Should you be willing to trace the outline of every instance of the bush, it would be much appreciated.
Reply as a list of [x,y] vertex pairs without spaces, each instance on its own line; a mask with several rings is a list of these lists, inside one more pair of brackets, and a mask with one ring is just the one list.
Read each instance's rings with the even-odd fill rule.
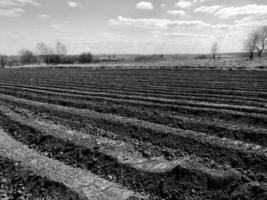
[[209,59],[209,57],[210,56],[206,55],[202,54],[204,55],[199,55],[194,58],[196,59]]
[[82,53],[82,54],[78,56],[78,62],[81,63],[89,63],[93,62],[93,55],[90,53]]
[[8,57],[3,55],[0,55],[0,67],[3,68],[8,64]]
[[164,59],[164,55],[162,54],[158,55],[139,55],[135,57],[135,61],[140,61],[138,62],[143,61],[155,61],[162,60]]
[[18,53],[20,54],[20,58],[21,64],[26,65],[24,64],[29,64],[36,63],[37,61],[37,60],[32,51],[28,50],[22,50]]

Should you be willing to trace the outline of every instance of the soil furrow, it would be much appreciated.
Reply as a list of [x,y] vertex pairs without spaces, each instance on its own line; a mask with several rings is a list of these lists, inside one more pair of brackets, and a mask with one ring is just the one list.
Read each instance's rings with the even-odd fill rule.
[[32,200],[36,199],[51,200],[51,199],[56,200],[86,200],[83,197],[66,187],[62,183],[54,182],[45,177],[38,175],[40,173],[35,173],[31,170],[26,168],[20,164],[20,162],[13,161],[8,158],[0,156],[0,199],[4,200],[11,199],[27,199]]
[[[245,122],[252,125],[256,125],[266,127],[267,115],[262,114],[231,110],[223,108],[219,108],[221,109],[211,107],[208,105],[202,107],[201,104],[197,106],[176,105],[155,103],[146,102],[134,100],[122,100],[124,99],[119,100],[109,99],[108,101],[112,102],[112,104],[136,106],[143,106],[149,108],[153,107],[154,108],[162,109],[164,111],[174,111],[178,114],[189,114],[192,116],[196,115],[201,116],[207,116],[205,117],[211,116],[228,121],[233,121],[239,123]],[[26,98],[32,100],[51,103],[56,104],[67,106],[82,108],[95,109],[96,105],[99,101],[94,103],[94,101],[84,100],[78,100],[74,98],[67,99],[62,98],[61,95],[56,96],[53,94],[48,94],[38,95],[33,93],[19,92],[15,93],[11,91],[0,91],[5,94],[10,95],[21,98]],[[107,101],[103,100],[103,104],[107,104]],[[108,111],[103,110],[104,113]]]
[[[117,116],[109,114],[105,114],[87,110],[70,108],[66,107],[48,104],[21,99],[13,98],[13,102],[18,105],[24,107],[34,110],[37,112],[44,112],[49,113],[53,116],[58,116],[91,124],[104,129],[112,131],[117,134],[126,134],[130,137],[135,137],[142,141],[147,141],[160,146],[165,146],[171,148],[181,149],[187,152],[193,152],[202,157],[209,157],[220,163],[229,163],[232,167],[237,168],[251,169],[255,172],[262,172],[266,173],[267,169],[267,155],[267,151],[264,147],[232,140],[207,135],[203,133],[190,131],[186,131],[144,121]],[[11,101],[12,97],[8,99]]]
[[[199,132],[204,132],[213,135],[230,138],[237,140],[241,140],[246,142],[250,142],[261,145],[267,146],[267,138],[266,129],[252,126],[247,126],[243,123],[223,122],[225,121],[220,120],[205,118],[188,117],[180,115],[178,116],[176,113],[158,110],[154,109],[153,113],[149,108],[146,108],[139,106],[138,107],[117,105],[98,102],[81,102],[77,103],[77,101],[68,101],[67,104],[65,98],[63,105],[65,105],[80,108],[85,108],[107,113],[116,114],[123,116],[149,121],[187,130],[191,130]],[[49,98],[49,101],[54,103],[51,98]],[[61,104],[59,100],[55,102]],[[40,96],[36,99],[39,100]]]
[[[88,147],[88,144],[85,140],[81,146],[81,140],[72,141],[74,139],[69,137],[68,142],[62,140],[64,136],[59,136],[62,132],[56,135],[62,139],[58,139],[53,135],[56,134],[55,129],[49,129],[45,134],[35,129],[38,125],[29,126],[13,121],[12,125],[7,124],[9,120],[2,119],[1,120],[2,125],[14,138],[28,145],[32,148],[36,149],[46,154],[50,157],[61,161],[67,164],[87,169],[97,174],[107,178],[112,177],[112,181],[120,182],[125,185],[133,187],[135,190],[139,190],[163,197],[169,196],[172,191],[171,198],[176,198],[178,194],[182,192],[184,193],[193,188],[201,194],[205,192],[210,195],[215,195],[214,190],[224,196],[231,186],[238,186],[241,182],[239,173],[233,170],[223,171],[204,167],[192,160],[185,158],[182,160],[170,162],[169,165],[165,163],[160,164],[158,161],[143,162],[135,164],[135,168],[140,169],[137,171],[121,164],[117,163],[113,159],[101,154],[101,150],[93,150]],[[163,182],[164,179],[164,191],[161,191],[160,186]],[[139,170],[143,168],[143,173]],[[76,143],[76,145],[72,144],[72,142]],[[53,133],[47,133],[51,131]],[[156,196],[151,198],[157,198]]]
[[82,90],[82,88],[76,87],[73,88],[65,85],[57,85],[49,84],[45,85],[41,84],[32,85],[28,85],[9,83],[0,83],[1,88],[8,88],[22,90],[27,89],[37,89],[41,91],[57,92],[71,94],[81,95],[85,96],[88,95],[106,97],[132,99],[130,98],[142,99],[146,100],[148,98],[152,98],[156,101],[162,99],[170,100],[172,103],[176,100],[193,100],[209,102],[216,103],[226,103],[236,105],[246,105],[250,106],[263,107],[267,104],[267,100],[258,98],[249,98],[247,97],[243,98],[239,96],[211,95],[191,94],[193,93],[185,94],[180,93],[176,95],[172,94],[173,95],[159,95],[159,93],[150,93],[152,94],[141,92],[123,92],[119,90],[115,91],[111,91],[107,90],[108,91],[99,90],[96,88],[91,89],[87,88],[87,90]]
[[74,191],[78,193],[83,199],[104,199],[108,200],[121,199],[128,199],[136,195],[135,193],[113,183],[100,178],[90,173],[83,170],[73,168],[63,164],[55,160],[46,157],[30,149],[13,139],[6,133],[1,129],[0,140],[0,153],[2,157],[7,158],[16,162],[20,162],[21,166],[28,168],[34,172],[43,176],[47,177],[48,179],[62,184]]
[[234,87],[230,86],[230,90],[226,85],[224,89],[215,89],[214,87],[208,88],[194,88],[189,85],[187,87],[179,86],[172,88],[165,86],[157,87],[150,85],[146,84],[141,87],[138,87],[137,83],[131,83],[125,84],[125,82],[119,83],[112,82],[115,81],[111,79],[108,86],[105,81],[102,85],[97,81],[81,83],[80,81],[76,83],[74,82],[67,82],[62,80],[59,82],[58,80],[54,81],[50,79],[45,81],[38,79],[33,81],[27,81],[23,80],[19,81],[24,84],[26,83],[31,84],[40,84],[45,85],[50,84],[57,85],[62,86],[60,85],[71,87],[79,87],[85,89],[91,89],[98,88],[102,90],[108,89],[113,90],[126,91],[124,92],[130,91],[134,92],[135,91],[144,92],[142,91],[150,92],[152,91],[156,93],[157,92],[160,94],[178,94],[186,92],[187,93],[192,93],[196,95],[198,94],[227,95],[245,97],[254,98],[252,97],[262,98],[266,99],[267,95],[267,92],[257,92],[255,88],[251,89],[251,91],[242,90],[238,90]]
[[26,86],[18,85],[4,85],[0,84],[2,89],[8,89],[16,91],[38,92],[42,93],[55,94],[62,94],[62,95],[78,97],[86,99],[95,98],[101,98],[120,99],[139,100],[147,102],[164,103],[178,105],[182,102],[190,103],[190,105],[196,105],[201,102],[203,105],[207,104],[212,105],[216,105],[221,107],[224,106],[228,108],[238,108],[243,110],[247,109],[252,110],[253,108],[257,110],[264,110],[266,103],[267,105],[267,100],[261,103],[258,102],[248,101],[248,99],[242,101],[234,99],[226,100],[221,97],[216,99],[210,98],[206,96],[202,98],[192,98],[192,96],[184,97],[178,97],[175,99],[171,98],[147,96],[141,95],[143,94],[138,95],[128,94],[130,95],[121,94],[117,94],[98,92],[89,92],[73,90],[68,90],[70,89],[64,90],[63,88],[43,87],[39,86],[37,87],[25,85]]

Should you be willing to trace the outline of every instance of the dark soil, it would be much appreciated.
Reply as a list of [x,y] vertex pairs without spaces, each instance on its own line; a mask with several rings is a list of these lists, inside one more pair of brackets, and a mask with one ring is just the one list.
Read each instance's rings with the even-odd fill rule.
[[[235,124],[233,123],[237,117],[229,118],[227,121],[233,124],[232,126],[236,126],[241,127],[237,129],[235,128],[230,128],[221,120],[213,115],[212,123],[205,122],[211,120],[210,117],[211,113],[207,116],[200,118],[198,113],[194,114],[198,116],[199,120],[185,120],[181,119],[181,116],[185,116],[185,118],[189,118],[193,119],[196,118],[188,113],[181,113],[173,111],[155,108],[152,110],[148,107],[140,105],[123,105],[123,103],[119,103],[104,101],[94,101],[96,100],[89,101],[85,101],[77,99],[71,99],[60,97],[55,98],[55,95],[50,96],[46,95],[44,96],[31,93],[30,95],[23,92],[15,92],[9,91],[2,91],[2,93],[18,97],[20,97],[38,101],[56,104],[65,106],[69,106],[77,108],[94,110],[98,112],[109,113],[127,117],[139,119],[156,123],[167,125],[171,127],[180,128],[186,130],[193,130],[199,132],[204,132],[210,134],[242,141],[255,143],[256,144],[267,146],[267,134],[263,131],[257,131],[257,129],[251,130],[242,129],[242,125],[245,122]],[[238,121],[243,120],[247,120],[243,117],[238,117]],[[257,121],[256,125],[262,124],[263,122]],[[222,126],[215,125],[220,122]]]
[[0,200],[35,200],[39,199],[46,200],[83,200],[79,196],[61,184],[50,181],[43,177],[34,174],[29,170],[27,170],[18,163],[9,160],[4,158],[0,157]]
[[[12,137],[47,156],[72,166],[88,170],[104,178],[120,184],[132,190],[152,194],[151,199],[162,200],[168,199],[197,200],[267,200],[267,159],[259,149],[258,153],[243,146],[239,148],[227,148],[229,143],[223,141],[224,137],[266,146],[267,138],[265,132],[267,117],[266,113],[267,91],[267,72],[243,71],[193,70],[131,70],[71,69],[41,68],[39,69],[24,69],[0,70],[0,83],[28,84],[37,87],[40,85],[85,91],[108,92],[120,94],[136,94],[144,97],[146,96],[161,97],[188,100],[200,100],[204,101],[203,105],[190,102],[171,103],[162,101],[134,98],[120,97],[113,94],[109,96],[105,94],[86,97],[55,93],[46,94],[42,92],[7,88],[0,86],[0,93],[38,101],[77,108],[82,108],[129,117],[132,121],[126,122],[107,117],[96,117],[79,114],[75,109],[65,111],[61,108],[37,105],[37,104],[1,98],[0,102],[10,107],[27,108],[33,115],[43,117],[56,123],[61,123],[75,130],[83,130],[89,133],[113,138],[135,144],[136,149],[148,157],[162,155],[171,160],[177,157],[188,155],[197,156],[207,162],[209,169],[213,168],[209,161],[215,161],[214,166],[230,166],[243,174],[239,182],[219,184],[218,180],[213,181],[209,180],[203,185],[194,182],[204,183],[206,177],[202,177],[199,173],[193,174],[190,170],[177,168],[169,173],[155,174],[136,170],[126,165],[122,165],[112,158],[94,149],[84,148],[43,133],[21,123],[17,123],[1,115],[0,124]],[[166,129],[142,126],[134,123],[134,118],[165,125]],[[60,199],[61,186],[52,185],[52,199]],[[213,102],[220,104],[228,102],[241,107],[210,105],[206,103]],[[197,131],[189,137],[183,137],[185,130]],[[5,181],[10,179],[5,177],[3,187],[8,187],[5,191],[12,187]],[[174,127],[182,129],[175,134],[169,127]],[[244,105],[253,105],[257,107],[252,109],[248,108],[242,109]],[[34,194],[43,194],[40,189],[36,189]],[[211,135],[219,136],[218,140],[212,140]],[[26,179],[25,185],[30,184],[32,179]],[[37,184],[43,186],[43,178]],[[201,131],[207,134],[201,138]],[[183,117],[194,120],[182,120]],[[234,125],[227,128],[227,124]],[[7,163],[7,167],[13,164]],[[27,194],[25,190],[18,188]]]
[[[1,126],[14,138],[30,147],[42,152],[49,157],[56,159],[74,167],[77,167],[90,170],[92,172],[102,177],[118,183],[138,192],[147,192],[154,196],[150,199],[188,199],[186,196],[190,197],[189,199],[222,199],[230,194],[233,188],[237,187],[237,183],[228,184],[212,179],[206,179],[200,174],[193,174],[185,169],[177,168],[173,171],[160,174],[149,173],[140,171],[119,163],[112,158],[99,152],[95,149],[94,151],[78,146],[76,146],[70,142],[63,141],[48,135],[44,135],[40,132],[19,123],[13,122],[5,117],[0,115]],[[206,182],[208,189],[211,185],[210,191],[204,189],[202,184],[193,185],[191,179],[194,177],[196,183]]]
[[34,113],[44,113],[48,114],[52,118],[55,116],[66,119],[68,119],[70,124],[74,121],[79,121],[81,125],[89,124],[102,129],[114,132],[121,137],[130,137],[136,139],[140,141],[147,142],[154,144],[161,147],[166,147],[174,149],[179,149],[186,152],[190,154],[195,154],[201,157],[215,160],[217,162],[220,164],[228,164],[237,169],[241,168],[246,170],[250,169],[256,173],[263,172],[264,174],[267,170],[267,160],[266,156],[259,154],[260,155],[255,154],[253,155],[248,153],[244,151],[238,151],[231,149],[219,147],[214,143],[209,144],[190,138],[181,137],[181,136],[173,134],[166,134],[160,131],[152,130],[148,128],[144,128],[137,126],[133,126],[127,123],[116,123],[108,121],[104,119],[91,119],[84,116],[79,115],[72,113],[64,112],[56,110],[48,109],[44,107],[37,107],[32,105],[13,102],[10,104],[17,106],[24,107],[30,110]]
[[244,112],[240,113],[234,110],[222,108],[213,108],[209,106],[200,105],[196,107],[188,105],[174,105],[154,103],[148,103],[133,101],[134,102],[112,101],[99,100],[95,101],[86,101],[73,98],[63,97],[59,95],[52,95],[46,94],[46,95],[30,93],[31,94],[27,94],[27,92],[15,92],[5,90],[1,90],[1,93],[21,98],[24,98],[37,101],[56,104],[64,106],[69,106],[73,107],[91,109],[100,112],[112,113],[127,116],[128,111],[123,109],[126,107],[137,107],[147,109],[154,109],[158,110],[162,112],[168,111],[169,112],[173,112],[178,115],[195,116],[204,117],[208,117],[212,116],[219,119],[231,122],[233,121],[237,123],[243,123],[265,127],[266,127],[267,117],[259,114],[261,113]]

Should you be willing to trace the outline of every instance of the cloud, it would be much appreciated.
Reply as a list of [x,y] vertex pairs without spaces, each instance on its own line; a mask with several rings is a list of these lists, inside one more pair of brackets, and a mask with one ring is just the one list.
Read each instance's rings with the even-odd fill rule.
[[154,8],[153,4],[150,2],[142,1],[136,4],[136,9],[147,10],[153,10]]
[[21,14],[25,12],[26,11],[22,8],[27,5],[39,6],[41,5],[34,0],[1,0],[0,3],[0,17],[17,17],[21,15]]
[[209,24],[199,20],[187,21],[181,21],[178,20],[170,22],[167,26],[170,27],[203,27],[211,25]]
[[166,28],[185,27],[198,27],[209,26],[209,24],[199,20],[192,21],[172,20],[168,19],[148,18],[140,18],[136,19],[132,18],[127,18],[120,16],[115,19],[113,19],[109,20],[110,24],[113,25],[117,25],[130,26],[144,28],[161,28],[166,29]]
[[202,3],[206,1],[207,0],[193,0],[194,3]]
[[25,12],[25,10],[21,8],[20,8],[12,8],[8,9],[0,9],[0,17],[16,17],[21,16],[19,15]]
[[221,8],[221,6],[217,5],[213,5],[215,6],[202,6],[195,9],[194,8],[194,12],[201,12],[211,14],[215,13],[215,12]]
[[167,5],[163,3],[159,5],[161,6],[160,7],[164,8],[168,6]]
[[185,33],[167,33],[163,36],[169,37],[180,38],[189,38],[187,37],[194,38],[210,38],[214,36],[206,34],[201,34]]
[[235,20],[234,22],[235,26],[244,27],[256,27],[261,26],[265,24],[267,24],[267,16],[265,15],[259,15],[257,16],[250,16],[240,19]]
[[57,31],[68,33],[70,33],[70,30],[68,24],[65,22],[61,23],[54,23],[49,25],[50,28]]
[[176,7],[182,8],[186,8],[190,7],[194,4],[197,3],[201,3],[205,1],[206,0],[180,0],[176,3]]
[[73,1],[69,1],[67,2],[68,6],[73,8],[78,7],[78,3],[77,3]]
[[36,6],[40,6],[40,4],[34,0],[12,0],[18,3],[25,4],[30,4]]
[[254,4],[250,4],[248,5],[237,7],[224,7],[220,5],[208,6],[202,6],[195,9],[194,12],[201,12],[205,13],[212,14],[221,18],[228,18],[240,16],[244,16],[248,15],[249,16],[253,15],[256,16],[263,15],[267,15],[267,5],[260,5]]
[[2,0],[4,1],[0,1],[0,8],[6,8],[12,6],[19,6],[19,4],[14,1],[6,0]]
[[179,0],[179,2],[175,4],[177,5],[175,6],[182,8],[186,8],[192,6],[192,2],[191,1],[183,0]]
[[267,13],[267,5],[260,5],[254,4],[251,4],[247,5],[239,7],[226,7],[219,10],[213,14],[221,18],[228,18],[245,15],[266,15]]
[[48,14],[39,14],[38,17],[44,19],[45,19],[52,17]]
[[227,30],[231,28],[233,28],[234,25],[226,24],[215,24],[217,25],[213,25],[212,28],[219,30]]
[[27,5],[39,6],[41,5],[37,2],[33,0],[1,0],[0,3],[0,7],[3,8],[17,7],[21,7]]
[[166,12],[170,15],[175,15],[173,16],[177,15],[180,15],[185,16],[186,14],[186,12],[182,10],[169,10]]

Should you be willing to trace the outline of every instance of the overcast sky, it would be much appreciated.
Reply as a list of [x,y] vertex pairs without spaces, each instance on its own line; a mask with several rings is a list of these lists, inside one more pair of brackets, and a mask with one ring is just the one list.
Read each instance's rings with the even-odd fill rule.
[[0,54],[16,54],[19,49],[26,48],[33,50],[38,42],[45,42],[52,46],[57,41],[61,41],[67,45],[69,53],[79,53],[85,51],[90,51],[94,53],[138,53],[142,54],[177,53],[208,53],[212,44],[218,40],[221,52],[237,52],[243,50],[243,42],[250,30],[258,26],[267,24],[267,0],[152,0],[148,1],[128,0],[74,0],[70,1],[66,0],[0,0]]

